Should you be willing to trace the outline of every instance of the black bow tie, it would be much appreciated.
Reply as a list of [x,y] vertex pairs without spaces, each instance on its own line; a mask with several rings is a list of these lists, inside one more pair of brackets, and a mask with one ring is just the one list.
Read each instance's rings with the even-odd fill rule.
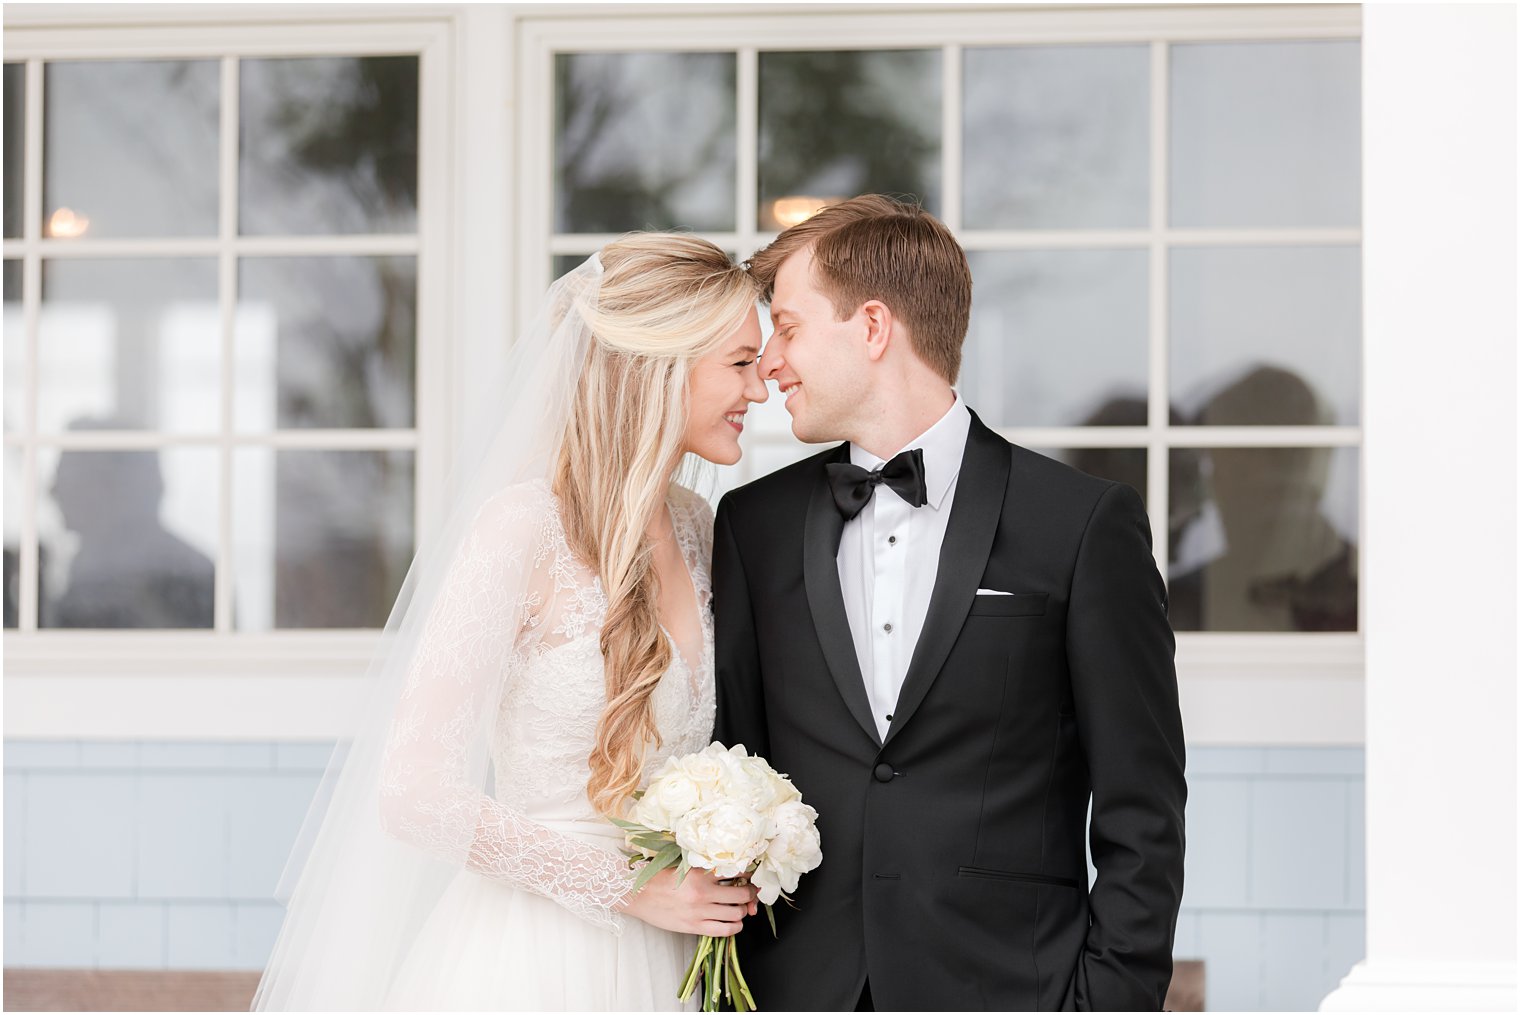
[[870,471],[850,463],[830,463],[826,467],[828,481],[834,501],[846,521],[858,515],[872,497],[878,484],[885,483],[913,507],[922,507],[927,501],[924,465],[922,448],[913,448],[897,455],[880,468]]

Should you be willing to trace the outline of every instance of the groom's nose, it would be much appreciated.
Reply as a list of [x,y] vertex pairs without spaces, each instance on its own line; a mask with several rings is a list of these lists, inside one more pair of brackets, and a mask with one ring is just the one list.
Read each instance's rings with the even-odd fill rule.
[[759,364],[760,368],[759,375],[762,381],[768,381],[775,380],[778,373],[785,365],[785,341],[776,335],[772,335],[764,348]]

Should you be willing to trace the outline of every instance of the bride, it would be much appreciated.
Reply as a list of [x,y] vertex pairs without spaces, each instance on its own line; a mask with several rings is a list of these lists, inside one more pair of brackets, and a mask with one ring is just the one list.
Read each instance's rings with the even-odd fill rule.
[[754,908],[754,890],[693,870],[678,887],[668,870],[634,894],[619,830],[609,821],[663,760],[707,745],[715,710],[709,568],[712,515],[705,501],[672,480],[687,452],[724,465],[739,460],[743,412],[767,395],[755,367],[760,341],[755,284],[718,247],[688,235],[634,234],[612,243],[550,288],[541,317],[513,347],[496,438],[472,457],[442,533],[422,547],[402,589],[368,681],[372,691],[355,733],[340,746],[282,880],[288,913],[254,1001],[255,1009],[671,1010],[697,934],[734,935]]

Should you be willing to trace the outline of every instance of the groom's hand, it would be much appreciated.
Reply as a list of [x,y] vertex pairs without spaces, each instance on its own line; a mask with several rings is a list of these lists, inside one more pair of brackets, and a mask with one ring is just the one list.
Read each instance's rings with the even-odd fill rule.
[[624,901],[622,911],[656,927],[679,933],[717,937],[731,937],[742,929],[744,917],[756,913],[757,890],[748,884],[723,883],[707,870],[692,869],[678,885],[675,869],[666,869],[653,877],[642,889]]

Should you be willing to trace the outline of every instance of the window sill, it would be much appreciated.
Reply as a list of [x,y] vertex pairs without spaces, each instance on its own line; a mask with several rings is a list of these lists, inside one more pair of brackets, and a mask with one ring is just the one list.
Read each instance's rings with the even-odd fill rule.
[[[363,631],[228,635],[189,633],[138,633],[6,634],[4,736],[23,739],[125,739],[332,740],[342,736],[359,703],[366,667],[379,635]],[[1355,634],[1269,635],[1185,633],[1178,636],[1177,667],[1188,742],[1194,745],[1353,745],[1363,743],[1363,637]]]

